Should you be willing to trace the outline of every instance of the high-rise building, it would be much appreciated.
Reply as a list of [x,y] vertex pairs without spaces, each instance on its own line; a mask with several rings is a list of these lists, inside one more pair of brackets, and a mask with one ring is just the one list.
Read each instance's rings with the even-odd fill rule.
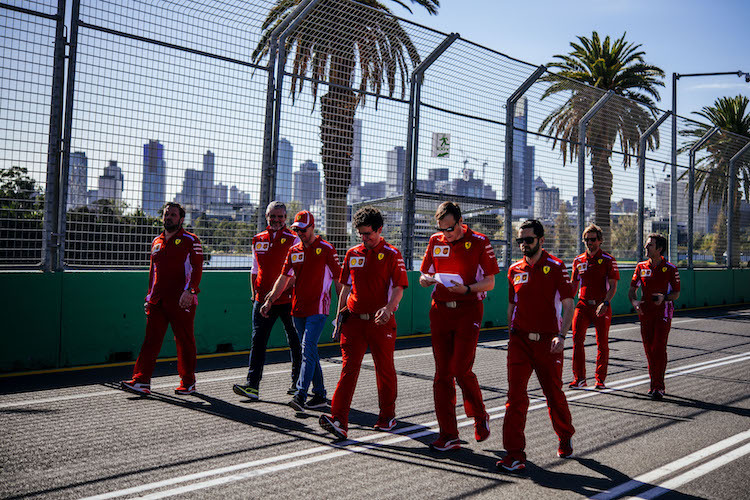
[[98,192],[97,194],[98,200],[108,200],[114,205],[119,205],[122,201],[124,178],[122,171],[118,166],[116,161],[110,159],[108,166],[105,167],[103,175],[99,176],[98,183]]
[[156,217],[160,216],[164,204],[166,199],[166,165],[164,147],[158,140],[150,140],[143,148],[143,164],[142,195],[143,211],[148,215]]
[[278,145],[278,153],[276,177],[275,199],[287,203],[292,200],[293,190],[293,147],[287,139],[281,138]]
[[85,152],[72,152],[70,156],[68,184],[67,210],[75,209],[81,207],[87,206],[88,186],[87,171],[88,161]]
[[314,205],[315,201],[321,199],[321,184],[320,173],[318,170],[318,165],[311,160],[307,160],[300,165],[300,169],[293,174],[293,198],[301,203],[302,209],[309,209]]
[[406,161],[404,146],[397,146],[387,152],[387,165],[386,188],[386,197],[390,197],[403,195],[404,191],[403,187],[404,177],[404,172]]
[[182,191],[177,196],[176,201],[184,206],[186,210],[200,212],[204,210],[201,204],[202,176],[203,172],[193,169],[185,169]]
[[[671,183],[669,178],[656,183],[655,187],[656,201],[656,217],[668,221],[670,213],[670,195]],[[713,232],[713,225],[715,218],[712,222],[709,213],[709,202],[704,202],[700,208],[698,201],[700,196],[696,196],[694,203],[694,232],[699,233],[709,233]],[[677,220],[686,224],[688,220],[688,208],[687,181],[677,181]]]
[[537,187],[535,191],[535,198],[533,208],[534,219],[550,219],[553,213],[559,211],[560,201],[560,197],[559,188],[555,187]]
[[362,119],[354,119],[353,128],[353,146],[351,162],[351,180],[349,192],[349,198],[350,204],[361,200],[361,185],[362,147]]
[[212,203],[216,203],[216,188],[214,184],[215,180],[215,156],[213,152],[209,150],[203,155],[203,163],[201,193],[201,204],[204,209]]
[[527,145],[528,111],[528,100],[524,97],[515,108],[513,139],[513,175],[512,205],[513,209],[526,209],[531,211],[534,201],[534,189],[533,184],[535,148]]

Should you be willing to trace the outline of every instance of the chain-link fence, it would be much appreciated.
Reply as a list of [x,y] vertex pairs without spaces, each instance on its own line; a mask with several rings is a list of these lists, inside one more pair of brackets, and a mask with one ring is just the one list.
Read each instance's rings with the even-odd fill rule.
[[203,239],[209,268],[249,268],[251,235],[264,226],[263,209],[272,198],[286,202],[289,212],[311,210],[318,230],[342,252],[356,240],[350,225],[352,212],[369,203],[386,213],[386,239],[400,247],[409,266],[417,268],[434,224],[434,209],[447,198],[460,202],[466,223],[491,237],[502,266],[521,255],[512,243],[517,225],[526,218],[539,218],[546,227],[545,247],[568,262],[583,249],[580,230],[592,221],[604,228],[605,248],[626,265],[641,258],[643,238],[652,231],[670,234],[670,259],[682,266],[745,266],[750,258],[750,176],[748,138],[677,116],[675,135],[668,114],[649,105],[559,77],[545,69],[350,0],[188,2],[181,0],[51,0],[39,3],[15,1],[0,5],[2,20],[2,188],[0,214],[0,266],[7,268],[142,268],[148,265],[149,242],[159,231],[161,206],[175,200],[186,208],[185,226]]

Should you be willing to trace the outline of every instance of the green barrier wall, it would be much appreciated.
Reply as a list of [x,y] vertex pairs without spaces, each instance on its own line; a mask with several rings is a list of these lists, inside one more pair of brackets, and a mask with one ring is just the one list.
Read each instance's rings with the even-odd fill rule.
[[[142,306],[148,277],[146,272],[70,272],[51,274],[35,272],[0,272],[0,288],[5,291],[0,307],[4,321],[0,338],[0,372],[10,372],[131,361],[137,356],[144,335],[145,321]],[[204,273],[196,318],[196,340],[199,354],[249,350],[251,305],[249,298],[248,272],[209,271]],[[676,307],[683,308],[750,302],[750,270],[682,270],[680,274],[682,291]],[[418,286],[418,272],[409,272],[410,287],[406,290],[397,313],[398,336],[429,333],[430,289]],[[502,274],[497,277],[496,287],[486,298],[483,327],[506,326],[507,284]],[[626,295],[632,271],[623,269],[620,285],[612,303],[614,315],[633,312]],[[286,347],[286,340],[279,321],[273,332],[268,347]],[[167,332],[161,353],[162,357],[175,356],[173,335]],[[331,325],[329,321],[321,337],[321,343],[330,342]]]

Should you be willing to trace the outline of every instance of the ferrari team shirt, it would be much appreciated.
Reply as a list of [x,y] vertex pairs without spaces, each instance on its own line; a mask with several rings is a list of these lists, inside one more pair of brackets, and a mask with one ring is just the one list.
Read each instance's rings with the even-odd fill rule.
[[[488,238],[484,234],[472,231],[466,225],[462,225],[465,233],[463,237],[453,242],[448,242],[441,231],[431,236],[420,269],[423,274],[445,273],[459,275],[464,285],[470,285],[481,280],[486,276],[494,275],[499,273],[499,269],[493,248]],[[437,301],[445,302],[454,301],[477,301],[485,299],[486,292],[472,293],[468,295],[452,293],[443,284],[437,283],[432,293],[432,298]]]
[[649,260],[637,263],[631,282],[631,286],[641,288],[641,298],[642,302],[641,307],[644,313],[659,310],[665,305],[657,306],[652,301],[652,295],[658,293],[666,295],[674,291],[680,291],[680,280],[677,268],[662,256],[660,260],[652,265]]
[[[293,245],[300,242],[299,237],[286,227],[276,231],[272,231],[269,226],[266,230],[254,236],[252,240],[252,259],[251,276],[255,276],[253,284],[254,295],[253,300],[263,302],[266,296],[270,291],[281,272],[289,250]],[[292,300],[292,291],[291,287],[280,295],[273,304],[289,304]]]
[[387,304],[391,297],[394,287],[401,287],[405,289],[408,287],[408,278],[402,256],[399,250],[382,239],[371,251],[367,249],[364,244],[360,244],[347,251],[342,271],[339,279],[340,283],[351,287],[347,300],[347,309],[356,314],[374,313]]
[[568,272],[563,262],[542,249],[540,259],[531,267],[524,258],[511,266],[508,271],[509,293],[509,302],[515,304],[514,312],[510,321],[511,328],[527,332],[554,334],[559,333],[561,326],[562,300],[573,297],[573,289]]
[[584,300],[594,300],[597,304],[603,302],[609,287],[609,280],[619,280],[620,276],[616,260],[609,254],[600,249],[591,257],[585,252],[574,259],[573,265],[572,282],[578,282],[580,286],[579,299]]
[[182,228],[167,241],[164,231],[152,241],[151,248],[149,279],[149,288],[145,300],[150,303],[155,304],[165,298],[178,300],[183,291],[193,289],[195,293],[199,292],[199,285],[202,275],[203,254],[201,242],[195,234],[188,232]]
[[320,314],[330,314],[330,289],[335,277],[340,276],[341,268],[335,249],[330,243],[317,236],[312,244],[306,249],[301,241],[290,248],[282,270],[283,274],[296,277],[293,293],[292,306],[292,317],[305,317]]

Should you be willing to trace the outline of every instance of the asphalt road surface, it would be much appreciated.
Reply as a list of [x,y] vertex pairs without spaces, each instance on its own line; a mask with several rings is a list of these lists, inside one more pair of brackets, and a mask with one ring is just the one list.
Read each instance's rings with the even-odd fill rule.
[[[298,415],[287,406],[290,381],[288,352],[270,353],[257,403],[234,395],[231,384],[244,381],[246,356],[233,356],[198,360],[198,393],[189,397],[172,394],[178,382],[174,362],[159,363],[152,385],[153,396],[140,397],[117,390],[116,381],[129,377],[131,366],[29,376],[0,378],[0,498],[201,498],[346,499],[551,498],[692,498],[733,499],[750,497],[750,307],[679,311],[674,319],[668,347],[667,397],[658,403],[647,398],[648,376],[637,321],[632,317],[617,319],[610,332],[611,357],[606,390],[569,390],[571,341],[566,340],[564,382],[576,429],[573,458],[556,457],[557,441],[535,376],[528,385],[532,399],[526,428],[528,464],[524,474],[499,473],[494,463],[503,455],[501,432],[506,398],[506,331],[483,331],[474,365],[491,418],[491,437],[483,443],[474,442],[472,422],[458,405],[462,450],[444,453],[432,452],[427,445],[437,437],[432,392],[434,364],[428,338],[399,340],[396,353],[398,375],[397,427],[390,433],[372,430],[378,411],[373,365],[367,354],[352,405],[349,441],[335,444],[318,425],[319,411]],[[322,350],[324,379],[331,397],[340,372],[340,351],[332,346]],[[586,349],[589,384],[593,382],[595,342],[590,328]]]

